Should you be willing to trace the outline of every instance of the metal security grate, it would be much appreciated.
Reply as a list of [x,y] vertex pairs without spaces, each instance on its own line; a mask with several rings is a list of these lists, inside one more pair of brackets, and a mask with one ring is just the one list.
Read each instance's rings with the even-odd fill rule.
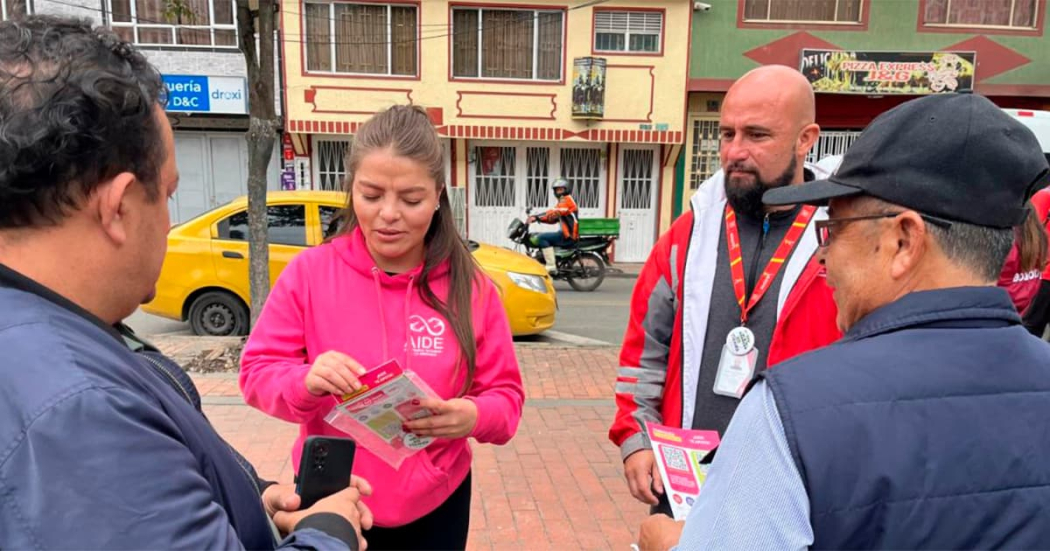
[[527,166],[526,179],[527,183],[526,192],[526,208],[545,207],[549,204],[550,156],[550,148],[544,147],[528,147],[526,153],[526,162]]
[[466,216],[466,197],[465,188],[461,187],[448,187],[446,189],[451,206],[454,220],[458,231],[461,238],[466,239],[467,235]]
[[811,150],[807,158],[807,162],[814,163],[830,155],[841,155],[845,153],[849,147],[860,135],[861,131],[822,131],[817,142]]
[[621,192],[621,209],[648,209],[652,207],[652,190],[654,183],[653,167],[654,163],[654,152],[650,150],[636,150],[628,149],[623,151],[623,174]]
[[706,180],[712,176],[720,168],[718,120],[711,119],[693,120],[693,138],[691,156],[690,179],[690,188],[695,190]]
[[325,190],[342,190],[343,181],[346,175],[346,169],[344,165],[344,157],[351,144],[350,140],[317,140],[314,144],[317,150],[317,159],[318,189]]
[[600,191],[602,183],[600,150],[593,148],[562,148],[561,153],[561,176],[571,182],[573,186],[573,196],[580,209],[600,209]]
[[475,149],[477,161],[475,165],[476,169],[477,186],[474,204],[480,207],[514,207],[516,203],[515,198],[515,181],[516,147],[477,147]]

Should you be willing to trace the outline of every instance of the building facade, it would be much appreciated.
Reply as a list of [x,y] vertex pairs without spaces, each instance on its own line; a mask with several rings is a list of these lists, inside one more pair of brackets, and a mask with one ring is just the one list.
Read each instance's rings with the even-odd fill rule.
[[[245,59],[238,49],[236,39],[235,0],[188,0],[186,14],[173,16],[165,13],[165,0],[1,0],[4,4],[4,16],[20,12],[74,16],[90,19],[97,24],[110,26],[122,37],[138,46],[161,72],[168,91],[167,110],[174,129],[180,185],[169,206],[173,224],[184,221],[247,192],[247,146],[244,134],[248,127]],[[276,153],[270,170],[270,188],[278,189],[278,157]]]
[[471,239],[509,246],[505,232],[512,219],[524,217],[526,209],[554,205],[549,183],[558,176],[572,181],[582,217],[619,217],[622,231],[613,256],[619,261],[644,261],[659,231],[670,224],[674,170],[685,136],[685,94],[692,1],[613,0],[604,2],[508,2],[299,0],[282,5],[282,35],[290,174],[296,188],[333,190],[343,184],[343,157],[357,127],[377,111],[395,104],[415,104],[425,108],[446,146],[446,179],[462,233]]
[[722,98],[732,81],[751,69],[768,63],[798,67],[813,83],[822,135],[810,158],[842,152],[874,117],[902,102],[929,93],[970,90],[987,96],[1002,107],[1050,110],[1050,42],[1044,33],[1049,9],[1045,0],[710,0],[708,10],[694,12],[689,86],[688,119],[683,189],[674,214],[687,207],[689,195],[718,167],[718,113]]

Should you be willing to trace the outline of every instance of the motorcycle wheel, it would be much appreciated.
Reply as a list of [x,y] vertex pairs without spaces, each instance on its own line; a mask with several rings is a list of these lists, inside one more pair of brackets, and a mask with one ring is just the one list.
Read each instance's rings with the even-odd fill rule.
[[570,261],[565,274],[567,281],[574,290],[582,292],[591,292],[598,288],[604,279],[606,270],[605,264],[599,254],[591,252],[587,252],[578,255]]

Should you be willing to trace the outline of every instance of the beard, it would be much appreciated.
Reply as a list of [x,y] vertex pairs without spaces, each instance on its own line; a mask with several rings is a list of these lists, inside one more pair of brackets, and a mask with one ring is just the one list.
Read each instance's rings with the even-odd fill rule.
[[725,168],[726,182],[725,188],[728,202],[735,212],[756,219],[764,218],[765,207],[762,201],[762,196],[767,190],[792,184],[798,164],[797,158],[792,157],[790,162],[785,171],[772,180],[764,180],[757,171],[738,163],[731,163]]

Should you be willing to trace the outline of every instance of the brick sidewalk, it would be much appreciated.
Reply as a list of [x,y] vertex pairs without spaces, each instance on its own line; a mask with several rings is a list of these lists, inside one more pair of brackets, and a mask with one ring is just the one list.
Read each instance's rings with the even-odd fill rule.
[[[520,344],[516,347],[525,382],[527,399],[521,424],[516,436],[507,446],[475,445],[472,514],[468,549],[627,549],[648,509],[631,498],[624,481],[618,451],[607,439],[606,432],[614,411],[612,400],[617,350],[612,348],[567,348]],[[290,447],[298,431],[295,426],[267,416],[242,404],[234,374],[192,374],[204,398],[205,410],[219,432],[256,465],[262,476],[287,482],[292,480]],[[157,343],[166,351],[172,345]]]

